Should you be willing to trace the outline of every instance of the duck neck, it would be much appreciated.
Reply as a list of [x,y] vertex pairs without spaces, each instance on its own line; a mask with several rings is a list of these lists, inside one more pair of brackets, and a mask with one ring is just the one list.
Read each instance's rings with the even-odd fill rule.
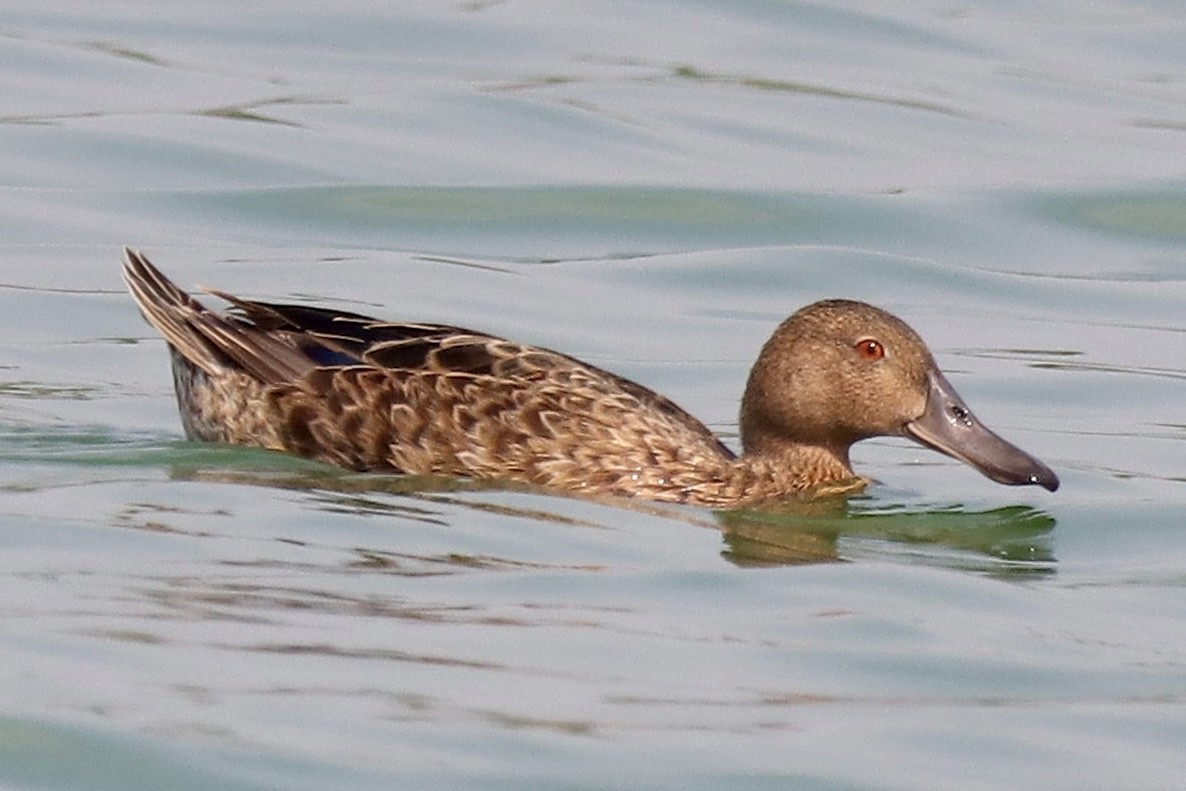
[[832,446],[820,444],[796,442],[788,439],[767,437],[760,442],[743,442],[744,453],[742,458],[748,463],[770,468],[782,469],[798,478],[803,478],[812,485],[856,478],[849,462],[849,444]]

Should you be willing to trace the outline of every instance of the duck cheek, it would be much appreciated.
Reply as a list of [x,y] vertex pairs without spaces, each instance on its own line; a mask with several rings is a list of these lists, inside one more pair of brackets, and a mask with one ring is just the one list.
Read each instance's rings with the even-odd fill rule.
[[1046,465],[998,436],[978,421],[952,387],[937,370],[928,373],[930,385],[926,407],[921,416],[903,425],[903,433],[922,444],[966,463],[996,482],[1011,485],[1037,484],[1053,492],[1059,485],[1058,477]]

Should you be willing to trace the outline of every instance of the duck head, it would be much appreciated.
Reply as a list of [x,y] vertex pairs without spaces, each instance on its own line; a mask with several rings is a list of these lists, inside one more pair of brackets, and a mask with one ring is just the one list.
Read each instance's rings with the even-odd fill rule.
[[740,427],[745,454],[784,454],[797,445],[823,448],[849,471],[849,448],[854,442],[874,436],[904,436],[972,466],[994,481],[1011,485],[1037,484],[1053,492],[1060,485],[1056,474],[1043,463],[996,435],[979,422],[938,368],[925,344],[909,326],[889,313],[868,304],[845,300],[827,300],[807,306],[786,319],[764,346],[750,375],[741,408]]

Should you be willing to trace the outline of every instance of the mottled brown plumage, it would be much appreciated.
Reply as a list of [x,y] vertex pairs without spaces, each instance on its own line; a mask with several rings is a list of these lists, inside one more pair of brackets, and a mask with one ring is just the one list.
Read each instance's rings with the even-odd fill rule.
[[[662,501],[727,506],[798,495],[860,490],[865,484],[848,466],[850,444],[876,434],[906,435],[970,463],[998,481],[1058,487],[1052,471],[978,425],[942,377],[921,340],[899,319],[864,303],[836,300],[809,305],[783,323],[764,347],[750,375],[741,409],[742,457],[735,456],[702,423],[669,400],[640,385],[565,355],[456,327],[389,323],[342,311],[250,301],[212,290],[234,306],[229,314],[215,314],[177,288],[136,251],[125,250],[124,278],[144,316],[169,342],[182,421],[190,439],[258,446],[356,469],[500,479],[590,494],[632,495]],[[968,436],[947,436],[962,427]]]

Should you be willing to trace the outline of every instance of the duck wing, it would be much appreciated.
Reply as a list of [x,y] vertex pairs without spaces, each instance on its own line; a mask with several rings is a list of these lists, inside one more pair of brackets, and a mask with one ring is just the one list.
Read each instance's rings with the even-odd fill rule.
[[[642,409],[656,411],[673,420],[709,433],[699,420],[671,400],[642,385],[565,354],[460,327],[448,325],[386,322],[353,313],[312,307],[250,301],[216,291],[210,292],[232,303],[254,326],[285,334],[323,369],[316,378],[323,381],[328,369],[361,365],[386,371],[399,379],[415,376],[456,376],[488,379],[491,385],[512,387],[560,378],[579,370],[583,377],[598,380],[606,391],[619,391],[637,399]],[[732,452],[720,444],[720,452],[732,458]]]
[[[337,401],[347,394],[341,390],[383,392],[396,400],[413,388],[422,393],[426,382],[442,395],[442,407],[471,395],[476,399],[528,389],[538,392],[561,393],[565,382],[579,382],[584,391],[622,403],[618,397],[623,395],[644,424],[649,413],[712,446],[725,459],[735,456],[697,419],[669,399],[641,385],[570,356],[456,326],[418,323],[395,323],[341,310],[249,300],[209,288],[208,292],[232,304],[232,311],[220,314],[210,310],[177,287],[138,252],[125,249],[124,277],[145,318],[158,329],[181,357],[213,378],[230,369],[240,371],[267,387]],[[357,390],[354,383],[361,378],[372,384]],[[380,373],[386,384],[380,387],[375,378]]]

